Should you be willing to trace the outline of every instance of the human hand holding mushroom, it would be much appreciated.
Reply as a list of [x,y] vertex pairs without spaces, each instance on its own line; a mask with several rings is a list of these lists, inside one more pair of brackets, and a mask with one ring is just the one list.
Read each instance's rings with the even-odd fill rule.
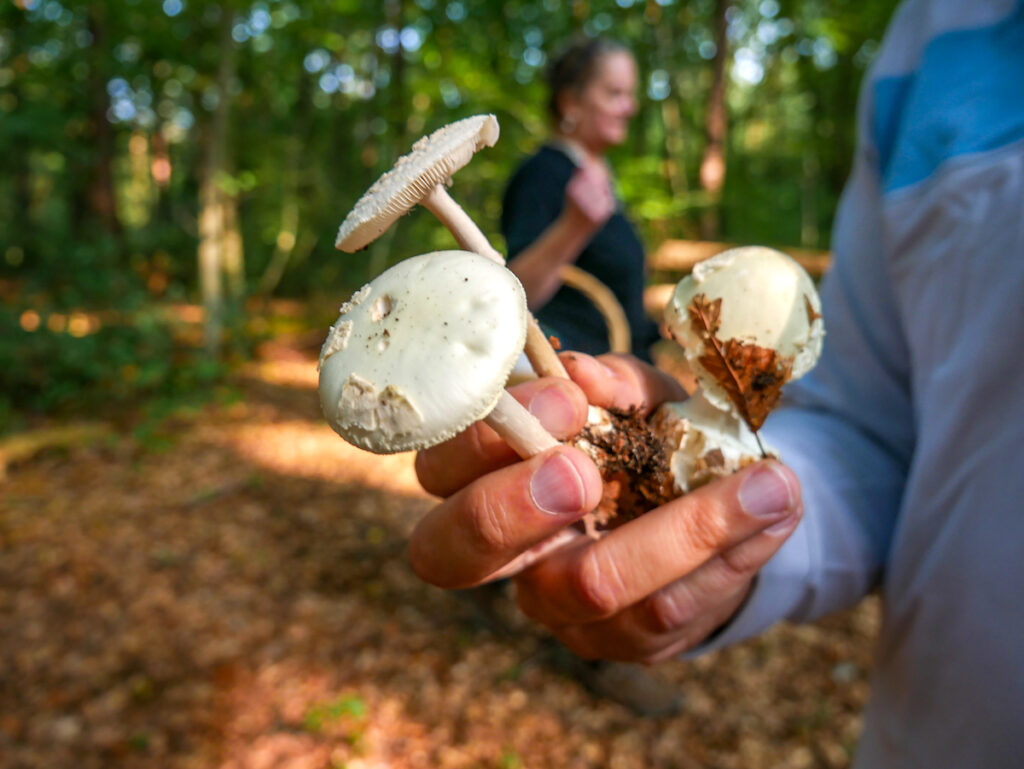
[[[569,461],[549,461],[550,453],[522,463],[488,427],[478,424],[450,440],[419,453],[415,464],[422,485],[444,499],[418,523],[410,542],[410,560],[423,580],[445,588],[467,587],[501,577],[513,577],[520,607],[582,656],[654,662],[695,644],[728,619],[742,602],[756,573],[795,528],[801,513],[799,486],[791,471],[773,460],[752,465],[592,538],[569,526],[596,507],[603,490],[593,465],[575,451],[560,448]],[[587,401],[612,409],[650,413],[665,401],[683,397],[678,384],[660,372],[627,356],[564,355],[572,383],[546,377],[509,390],[564,436],[584,426]]]
[[[672,458],[673,498],[645,514],[589,539],[562,528],[594,501],[576,492],[585,486],[568,476],[560,481],[562,515],[542,516],[537,512],[552,507],[535,492],[553,488],[536,466],[524,467],[479,439],[479,434],[467,433],[417,456],[417,469],[424,487],[447,498],[418,525],[409,550],[415,570],[427,581],[446,587],[466,587],[499,576],[514,576],[522,611],[547,626],[580,656],[655,662],[693,646],[730,618],[746,597],[755,574],[796,527],[802,511],[798,482],[791,471],[775,461],[758,461],[762,451],[750,428],[759,427],[786,380],[812,366],[820,345],[821,331],[816,291],[801,271],[792,272],[787,258],[763,249],[750,249],[718,258],[678,288],[675,305],[677,333],[703,375],[702,384],[710,394],[682,403],[677,384],[635,360],[614,356],[566,356],[567,369],[588,400],[615,412],[657,413],[654,424]],[[733,317],[733,302],[761,310]],[[755,301],[758,290],[776,298],[778,306],[765,308],[765,296]],[[700,359],[718,355],[720,365]],[[752,358],[752,372],[740,364]]]
[[[465,165],[479,148],[495,144],[500,128],[494,115],[479,115],[454,122],[417,141],[410,152],[398,160],[392,169],[379,178],[357,202],[341,224],[335,246],[349,252],[365,247],[418,203],[430,209],[464,248],[504,266],[504,259],[490,244],[477,226],[450,197],[445,189],[453,174]],[[586,430],[576,440],[600,466],[609,484],[603,509],[619,508],[618,498],[624,494],[631,497],[639,495],[645,505],[659,496],[647,480],[657,475],[649,471],[661,456],[650,433],[622,414],[612,414],[592,406]],[[612,213],[615,205],[606,168],[592,161],[581,169],[566,195],[573,201],[568,208],[581,211],[577,217],[593,221],[586,226],[595,226]],[[521,348],[538,375],[567,378],[566,370],[533,316],[527,313],[526,338]],[[587,529],[591,532],[606,513],[586,518]],[[620,470],[612,452],[628,458],[628,467]],[[615,453],[602,447],[611,444]]]

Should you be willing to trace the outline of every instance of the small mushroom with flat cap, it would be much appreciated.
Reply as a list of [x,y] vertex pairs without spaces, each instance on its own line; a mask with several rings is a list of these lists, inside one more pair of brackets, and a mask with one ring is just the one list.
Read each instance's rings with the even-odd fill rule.
[[676,492],[684,493],[716,477],[727,475],[768,455],[756,434],[780,398],[783,385],[807,373],[818,362],[824,334],[820,301],[814,284],[797,261],[776,250],[760,247],[733,248],[701,263],[678,284],[664,316],[674,338],[683,346],[686,358],[700,385],[696,393],[684,403],[664,404],[652,417],[652,428],[665,440]]
[[484,255],[500,263],[504,260],[462,208],[452,199],[445,189],[454,173],[466,165],[476,152],[485,146],[494,146],[499,136],[499,125],[494,115],[478,115],[454,122],[417,141],[409,153],[399,158],[393,167],[376,181],[358,201],[342,223],[336,241],[336,248],[352,253],[365,247],[389,228],[391,224],[418,204],[427,208],[449,229],[463,249]]
[[410,258],[385,271],[345,303],[321,350],[319,391],[323,412],[334,430],[352,444],[376,453],[391,453],[425,448],[445,441],[482,419],[524,457],[535,455],[558,444],[537,419],[505,391],[504,384],[523,347],[528,313],[523,288],[512,273],[480,255],[462,251],[443,251]]

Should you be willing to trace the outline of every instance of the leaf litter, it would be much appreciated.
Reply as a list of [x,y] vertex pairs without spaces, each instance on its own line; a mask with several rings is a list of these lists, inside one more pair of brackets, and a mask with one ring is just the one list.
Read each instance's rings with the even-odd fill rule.
[[780,626],[759,638],[691,662],[673,661],[654,668],[658,675],[677,684],[685,700],[681,715],[656,719],[636,717],[615,703],[598,698],[544,661],[545,633],[516,613],[511,597],[496,597],[511,633],[485,625],[464,595],[430,588],[413,576],[405,557],[405,541],[416,519],[434,503],[416,485],[411,455],[379,457],[350,448],[322,423],[315,393],[315,359],[254,364],[239,383],[243,402],[212,406],[164,425],[167,446],[155,453],[131,438],[43,453],[11,465],[0,492],[0,762],[5,769],[142,767],[244,769],[459,767],[774,767],[847,767],[859,729],[879,614],[877,598],[812,626]]

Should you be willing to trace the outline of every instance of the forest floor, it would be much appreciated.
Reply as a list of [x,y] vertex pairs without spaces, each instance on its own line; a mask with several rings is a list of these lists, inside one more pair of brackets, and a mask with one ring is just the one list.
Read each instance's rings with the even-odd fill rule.
[[680,715],[645,719],[590,693],[550,661],[543,632],[501,605],[513,633],[495,632],[463,596],[425,586],[411,574],[404,542],[415,521],[433,502],[416,484],[411,455],[374,456],[349,447],[322,422],[316,396],[315,351],[273,344],[233,382],[240,397],[169,416],[143,434],[124,425],[88,427],[92,437],[10,458],[0,484],[0,765],[6,769],[145,767],[181,769],[553,768],[846,767],[859,732],[879,608],[876,598],[812,626],[782,626],[753,641],[691,662],[675,661],[654,668],[657,674],[676,682],[684,700]]

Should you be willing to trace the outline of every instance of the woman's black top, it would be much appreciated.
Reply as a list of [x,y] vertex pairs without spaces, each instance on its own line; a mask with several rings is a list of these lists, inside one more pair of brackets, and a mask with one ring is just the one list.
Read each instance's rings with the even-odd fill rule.
[[[643,247],[632,225],[620,209],[598,231],[577,258],[576,264],[610,288],[622,306],[630,325],[633,353],[644,360],[650,360],[649,346],[659,338],[657,326],[646,316],[643,306],[643,293],[646,277]],[[545,146],[520,166],[511,179],[504,195],[501,222],[510,260],[533,243],[560,216],[564,203],[565,189],[576,167],[570,158],[558,148]],[[609,351],[607,327],[600,313],[590,300],[574,289],[562,285],[550,301],[534,313],[545,330],[559,338],[563,349],[572,349],[591,354],[599,354]]]

